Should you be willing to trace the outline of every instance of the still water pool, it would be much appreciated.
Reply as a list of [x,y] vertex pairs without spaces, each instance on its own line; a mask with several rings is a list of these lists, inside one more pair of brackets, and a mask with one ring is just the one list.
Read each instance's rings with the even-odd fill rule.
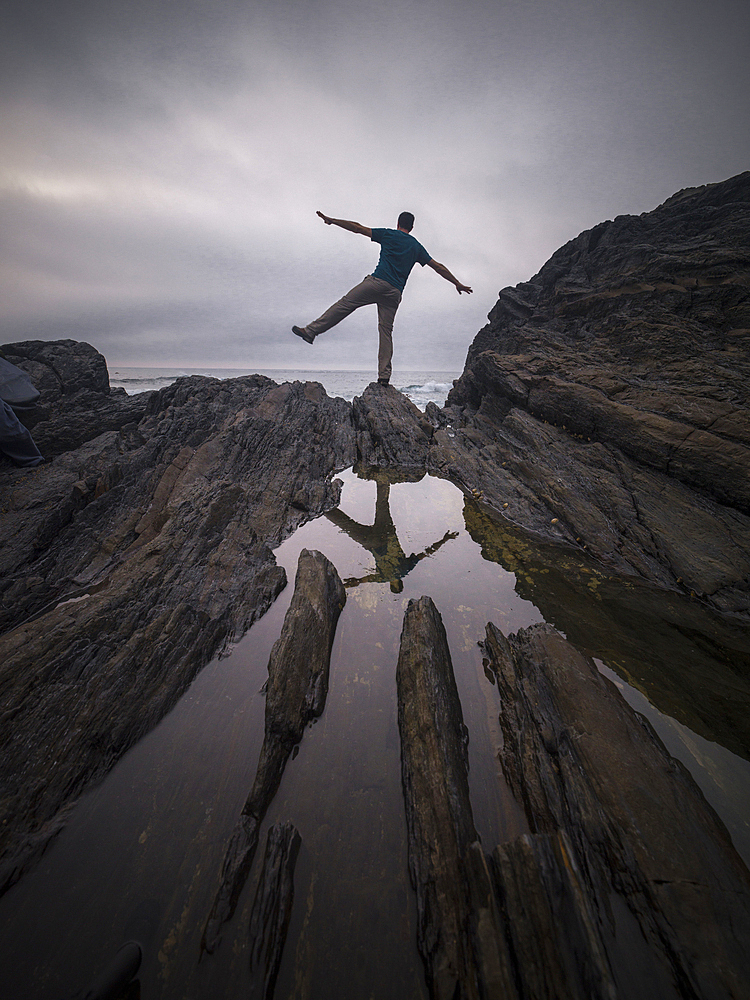
[[[450,483],[429,477],[413,482],[381,471],[374,480],[344,472],[341,508],[305,525],[275,551],[291,582],[271,609],[226,656],[207,665],[171,713],[120,761],[102,784],[79,801],[67,826],[36,868],[0,900],[0,997],[57,1000],[84,988],[125,939],[136,935],[146,944],[143,965],[129,996],[169,998],[238,997],[248,992],[247,923],[269,825],[291,819],[303,838],[295,875],[294,908],[275,996],[280,999],[427,997],[416,942],[415,901],[409,884],[397,721],[395,671],[404,610],[409,600],[429,593],[443,616],[469,735],[470,782],[475,823],[486,849],[526,831],[525,820],[506,786],[494,753],[500,744],[497,690],[483,668],[479,643],[490,620],[507,633],[547,619],[590,655],[636,708],[649,718],[672,753],[686,763],[730,830],[737,849],[750,860],[750,767],[735,732],[729,694],[715,716],[703,710],[700,695],[674,679],[687,664],[700,685],[715,667],[716,656],[673,624],[685,610],[651,592],[603,578],[597,568],[543,549],[492,518]],[[297,560],[302,548],[320,549],[332,560],[347,588],[347,602],[337,627],[326,708],[289,763],[261,830],[260,847],[238,908],[217,952],[198,961],[200,935],[216,889],[227,842],[252,784],[263,737],[264,686],[268,657],[291,597]]]

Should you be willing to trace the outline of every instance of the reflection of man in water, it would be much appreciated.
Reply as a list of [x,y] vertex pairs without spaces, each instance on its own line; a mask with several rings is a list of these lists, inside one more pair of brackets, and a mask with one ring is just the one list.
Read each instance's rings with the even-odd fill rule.
[[349,578],[344,581],[345,587],[354,587],[361,583],[374,582],[389,582],[392,591],[399,594],[403,589],[403,578],[423,559],[433,554],[448,540],[457,537],[458,532],[448,532],[439,540],[419,554],[406,555],[400,544],[390,512],[389,501],[390,484],[384,476],[376,479],[376,504],[374,525],[361,525],[338,508],[326,513],[326,517],[374,556],[376,565],[375,572],[360,578]]

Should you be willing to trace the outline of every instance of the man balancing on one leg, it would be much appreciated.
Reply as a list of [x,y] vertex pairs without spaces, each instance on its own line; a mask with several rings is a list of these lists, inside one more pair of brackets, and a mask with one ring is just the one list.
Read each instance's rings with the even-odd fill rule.
[[378,309],[379,348],[378,357],[378,382],[386,386],[389,382],[392,368],[391,363],[393,350],[392,333],[394,319],[406,281],[414,264],[429,265],[441,276],[455,285],[459,293],[472,293],[471,288],[459,282],[444,265],[434,260],[420,243],[410,235],[414,222],[414,215],[405,211],[399,215],[397,229],[371,229],[356,222],[329,218],[318,210],[317,215],[328,225],[336,225],[346,230],[366,236],[381,245],[380,257],[376,269],[317,319],[302,328],[293,325],[292,332],[310,344],[316,336],[337,324],[354,310],[362,306],[375,303]]

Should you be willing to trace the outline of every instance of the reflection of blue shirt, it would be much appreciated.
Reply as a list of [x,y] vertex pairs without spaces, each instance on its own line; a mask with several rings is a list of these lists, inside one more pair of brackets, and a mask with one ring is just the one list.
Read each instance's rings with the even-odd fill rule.
[[429,263],[432,258],[422,245],[411,235],[398,230],[380,228],[372,230],[372,241],[381,244],[381,252],[377,267],[372,273],[373,277],[380,278],[402,291],[413,266],[418,262],[423,266]]

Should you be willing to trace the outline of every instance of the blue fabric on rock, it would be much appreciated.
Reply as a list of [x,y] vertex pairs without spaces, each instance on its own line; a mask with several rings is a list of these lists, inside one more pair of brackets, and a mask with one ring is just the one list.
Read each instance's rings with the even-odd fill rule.
[[28,405],[35,402],[41,394],[34,386],[26,373],[19,368],[0,356],[0,399],[13,405]]
[[10,405],[0,399],[0,452],[9,458],[16,464],[23,467],[33,467],[41,464],[44,460],[27,428],[22,425]]

